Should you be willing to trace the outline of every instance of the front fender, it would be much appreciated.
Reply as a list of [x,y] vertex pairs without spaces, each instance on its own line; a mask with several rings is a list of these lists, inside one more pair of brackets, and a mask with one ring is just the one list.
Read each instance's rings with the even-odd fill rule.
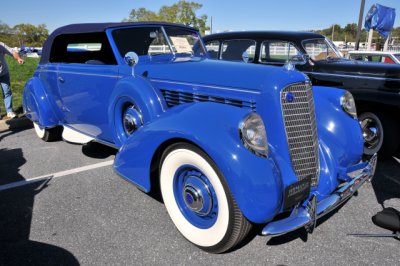
[[141,187],[146,192],[150,191],[150,165],[157,148],[167,141],[173,139],[182,139],[193,143],[205,151],[214,161],[224,175],[229,186],[232,194],[244,215],[252,222],[261,223],[269,221],[280,209],[282,201],[282,182],[273,159],[267,159],[256,156],[243,146],[238,133],[239,123],[250,112],[248,110],[226,105],[206,102],[202,103],[186,104],[172,108],[155,120],[145,125],[134,133],[121,148],[115,159],[114,167],[117,173]]
[[363,141],[361,128],[357,119],[353,118],[345,112],[343,110],[340,103],[340,97],[344,94],[344,90],[327,87],[314,86],[313,90],[315,101],[315,106],[317,125],[317,130],[320,147],[320,157],[321,161],[320,178],[318,189],[318,193],[322,195],[329,195],[338,186],[338,182],[337,178],[339,174],[340,169],[346,168],[359,162],[362,158],[364,141]]
[[52,127],[58,125],[60,120],[55,113],[50,103],[43,85],[39,78],[35,77],[28,80],[24,88],[23,99],[23,108],[26,116],[32,121],[44,127]]

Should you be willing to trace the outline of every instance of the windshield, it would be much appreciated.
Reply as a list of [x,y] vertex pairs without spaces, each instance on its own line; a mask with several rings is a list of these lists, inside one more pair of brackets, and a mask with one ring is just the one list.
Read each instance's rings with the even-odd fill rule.
[[201,41],[200,36],[195,32],[180,28],[166,27],[165,30],[168,37],[170,41],[172,48],[176,54],[189,54],[198,57],[202,57],[206,55],[206,53]]
[[316,61],[325,60],[338,59],[342,59],[342,55],[341,54],[333,43],[326,39],[312,39],[310,40],[306,40],[302,42],[304,48],[312,60]]
[[[182,55],[187,55],[199,57],[205,56],[205,50],[202,44],[200,36],[196,32],[180,28],[165,28],[166,36],[162,27],[133,27],[131,28],[126,28],[115,30],[112,34],[117,47],[122,57],[129,52],[134,52],[139,56],[153,56],[169,54]],[[171,45],[173,50],[171,52]]]
[[400,54],[394,54],[395,57],[399,60],[400,60]]

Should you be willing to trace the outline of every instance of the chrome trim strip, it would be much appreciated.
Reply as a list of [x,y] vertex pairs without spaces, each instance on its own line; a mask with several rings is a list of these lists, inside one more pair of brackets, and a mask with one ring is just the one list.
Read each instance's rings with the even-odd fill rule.
[[400,77],[399,79],[389,78],[385,78],[366,76],[359,76],[344,74],[333,74],[327,73],[313,72],[309,72],[301,71],[305,74],[321,75],[337,77],[348,77],[360,79],[370,79],[375,80],[392,81],[400,81]]
[[162,31],[164,35],[164,37],[166,40],[172,53],[174,58],[175,58],[176,54],[170,41],[169,37],[166,32],[164,26],[161,26]]
[[196,87],[202,87],[214,89],[230,91],[242,92],[247,93],[258,95],[262,93],[258,91],[245,90],[232,88],[217,86],[203,84],[199,84],[183,82],[178,82],[166,80],[156,79],[150,79],[150,81],[159,83],[163,83],[174,84],[191,86]]
[[121,78],[124,76],[116,75],[105,75],[101,74],[87,73],[80,72],[66,71],[48,70],[43,70],[43,69],[39,71],[42,72],[52,73],[67,74],[73,74],[89,76],[109,77],[114,78]]

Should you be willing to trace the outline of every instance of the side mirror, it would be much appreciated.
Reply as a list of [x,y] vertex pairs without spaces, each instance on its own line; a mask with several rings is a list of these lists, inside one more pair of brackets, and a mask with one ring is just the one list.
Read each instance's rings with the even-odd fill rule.
[[244,51],[242,54],[242,58],[243,62],[248,63],[249,61],[249,56],[247,52],[248,51]]
[[295,70],[295,66],[298,65],[305,65],[309,60],[308,55],[297,55],[290,57],[288,61],[285,63],[284,68],[287,70]]
[[128,66],[132,67],[132,76],[134,76],[134,66],[138,64],[139,60],[139,59],[138,55],[134,52],[130,51],[125,54],[124,59],[125,61]]
[[292,64],[297,65],[303,65],[307,63],[308,59],[308,55],[296,55],[291,57],[290,58],[289,60]]

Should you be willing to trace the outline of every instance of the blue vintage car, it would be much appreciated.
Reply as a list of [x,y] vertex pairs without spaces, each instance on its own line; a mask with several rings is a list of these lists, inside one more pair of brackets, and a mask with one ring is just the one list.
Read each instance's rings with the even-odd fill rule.
[[51,141],[61,136],[67,141],[79,143],[98,142],[119,149],[113,166],[117,173],[146,192],[159,189],[170,217],[181,234],[188,240],[204,250],[217,253],[224,252],[238,244],[247,235],[253,224],[264,224],[263,235],[280,235],[302,227],[312,233],[317,219],[342,204],[366,181],[373,177],[376,164],[376,155],[362,161],[363,140],[360,126],[356,119],[356,110],[352,95],[344,90],[312,86],[307,76],[288,67],[279,68],[209,60],[201,38],[195,29],[176,24],[160,23],[72,24],[58,29],[50,35],[44,46],[40,63],[34,75],[26,84],[23,99],[25,115],[33,121],[37,135],[45,141]]

